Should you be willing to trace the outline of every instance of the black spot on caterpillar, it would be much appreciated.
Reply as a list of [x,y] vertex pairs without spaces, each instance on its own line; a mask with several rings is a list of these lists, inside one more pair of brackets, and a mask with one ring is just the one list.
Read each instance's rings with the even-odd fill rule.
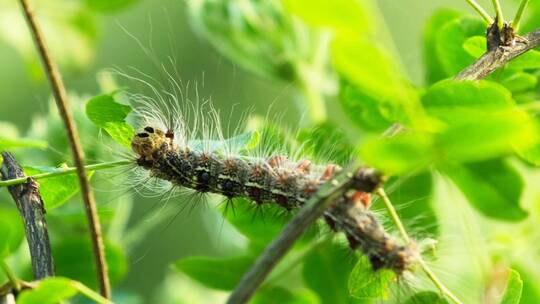
[[[217,193],[229,198],[241,197],[250,199],[258,204],[274,202],[288,210],[298,209],[326,182],[342,169],[338,165],[317,166],[306,160],[295,162],[289,160],[284,156],[276,156],[264,159],[223,153],[216,151],[204,151],[174,144],[172,131],[165,132],[157,128],[146,126],[143,132],[137,134],[132,141],[132,149],[138,156],[137,164],[150,171],[151,176],[168,181],[175,185],[203,192]],[[414,244],[400,245],[383,227],[369,210],[369,193],[379,186],[380,179],[367,180],[363,179],[367,169],[363,168],[354,176],[359,182],[344,195],[334,202],[324,215],[326,221],[333,230],[343,232],[347,237],[350,247],[359,250],[367,256],[374,270],[390,269],[399,275],[413,265],[418,253]]]

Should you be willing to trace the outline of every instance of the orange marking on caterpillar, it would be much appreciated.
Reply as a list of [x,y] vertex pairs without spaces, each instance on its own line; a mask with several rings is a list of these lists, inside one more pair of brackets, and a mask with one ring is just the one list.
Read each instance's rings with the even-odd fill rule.
[[281,155],[276,155],[278,156],[274,156],[268,159],[268,161],[267,161],[270,166],[270,167],[275,168],[279,167],[289,159],[285,156]]
[[332,164],[331,164],[327,166],[321,178],[321,180],[322,180],[326,181],[331,179],[334,174],[336,169],[336,165]]
[[350,201],[355,204],[360,203],[367,209],[370,207],[371,203],[371,195],[368,193],[360,191],[357,191],[351,196]]
[[302,160],[297,164],[296,169],[299,173],[309,173],[311,169],[311,161],[307,160]]

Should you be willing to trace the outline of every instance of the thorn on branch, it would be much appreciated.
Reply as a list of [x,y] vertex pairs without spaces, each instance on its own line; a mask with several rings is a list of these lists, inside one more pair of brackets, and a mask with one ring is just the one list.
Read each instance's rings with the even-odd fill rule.
[[516,34],[515,30],[510,23],[504,23],[503,27],[499,29],[498,22],[498,16],[496,19],[488,28],[486,34],[487,44],[487,48],[488,52],[496,51],[500,47],[505,48],[509,48],[514,46],[518,43],[522,43],[524,44],[528,43],[528,39],[525,38]]
[[488,51],[474,63],[463,70],[453,79],[458,80],[476,80],[483,79],[496,70],[504,66],[509,62],[514,59],[530,50],[534,49],[540,45],[540,28],[533,31],[522,37],[516,34],[513,28],[509,25],[505,25],[499,33],[492,24],[487,32],[488,47]]

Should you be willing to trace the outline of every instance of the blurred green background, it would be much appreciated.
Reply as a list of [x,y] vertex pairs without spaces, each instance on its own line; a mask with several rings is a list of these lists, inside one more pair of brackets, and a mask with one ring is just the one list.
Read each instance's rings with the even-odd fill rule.
[[[162,70],[156,67],[151,56],[164,63],[169,55],[175,60],[181,79],[198,83],[200,96],[211,98],[216,107],[227,114],[234,105],[235,116],[248,108],[264,116],[271,104],[285,117],[286,122],[295,125],[302,113],[292,105],[295,97],[290,84],[258,77],[235,65],[219,54],[205,41],[196,35],[189,25],[184,2],[177,0],[136,0],[121,9],[103,12],[77,7],[80,1],[35,0],[41,20],[59,20],[76,11],[80,18],[75,21],[91,37],[87,40],[59,31],[46,30],[47,39],[56,46],[53,55],[60,63],[66,86],[71,93],[82,96],[71,101],[75,103],[85,102],[89,97],[100,93],[99,78],[104,70],[116,68],[129,73],[132,66],[156,79],[164,76]],[[181,212],[174,198],[168,202],[136,196],[128,227],[146,226],[148,232],[128,250],[128,272],[116,290],[136,302],[165,304],[166,300],[158,300],[167,288],[169,293],[182,292],[178,278],[164,275],[169,272],[170,263],[184,256],[199,255],[229,256],[241,247],[242,239],[224,224],[215,207],[198,207]],[[0,120],[17,126],[21,134],[26,135],[35,117],[49,112],[49,87],[42,74],[32,46],[28,47],[28,33],[15,0],[0,0],[0,68]],[[394,44],[394,51],[400,53],[401,63],[415,84],[423,84],[421,48],[422,28],[426,20],[436,8],[447,7],[461,9],[473,13],[463,0],[377,0],[380,10],[388,29],[388,34]],[[100,193],[100,183],[110,175],[99,173],[95,177],[99,203],[105,209],[115,209],[125,202],[124,197],[129,195],[129,180],[120,191]],[[85,138],[84,145],[103,145],[99,139]],[[329,104],[330,112],[341,116],[338,105]],[[515,7],[514,2],[503,1],[511,13]],[[11,204],[5,193],[1,193],[3,205]],[[145,53],[140,44],[149,49],[151,54]],[[490,0],[480,1],[488,8]],[[65,152],[65,147],[52,147]],[[108,201],[99,201],[99,197],[106,197]],[[103,160],[97,157],[88,162]],[[211,297],[203,292],[203,297]]]

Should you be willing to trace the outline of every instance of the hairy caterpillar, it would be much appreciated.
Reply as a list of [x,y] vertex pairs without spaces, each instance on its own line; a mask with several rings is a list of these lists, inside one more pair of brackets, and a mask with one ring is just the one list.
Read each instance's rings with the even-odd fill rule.
[[[149,172],[151,177],[170,182],[174,185],[190,189],[202,193],[218,193],[230,199],[237,197],[247,198],[258,204],[273,202],[288,210],[298,209],[326,182],[343,169],[336,165],[319,166],[307,160],[294,161],[283,155],[272,151],[266,151],[257,156],[246,156],[241,153],[241,147],[227,144],[220,130],[208,130],[196,115],[192,118],[196,127],[189,129],[184,119],[186,112],[167,105],[164,112],[154,108],[163,108],[164,99],[155,100],[143,99],[144,106],[138,108],[137,113],[143,119],[144,124],[132,140],[132,149],[137,155],[137,165]],[[414,264],[418,254],[415,245],[400,245],[383,227],[369,210],[369,195],[380,183],[380,177],[367,168],[362,168],[352,177],[359,181],[358,186],[353,188],[335,202],[325,213],[324,218],[333,230],[344,232],[351,248],[358,249],[367,256],[374,270],[383,268],[390,269],[399,275]],[[194,113],[209,116],[214,127],[220,125],[217,113],[211,107],[207,113],[198,109]],[[202,132],[203,138],[218,138],[217,142],[196,140]]]

